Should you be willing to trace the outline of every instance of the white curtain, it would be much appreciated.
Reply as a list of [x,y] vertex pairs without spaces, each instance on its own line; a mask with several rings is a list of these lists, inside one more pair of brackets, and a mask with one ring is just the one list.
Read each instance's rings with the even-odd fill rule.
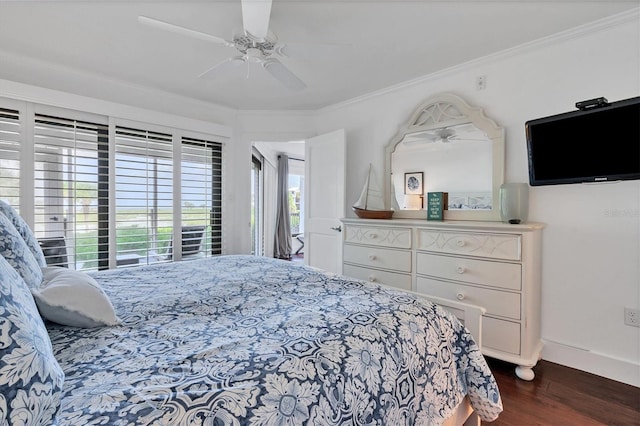
[[277,205],[276,224],[274,244],[274,257],[282,259],[290,259],[292,250],[291,245],[290,215],[289,208],[288,185],[288,164],[289,160],[287,155],[281,154],[278,160],[278,175],[277,198]]

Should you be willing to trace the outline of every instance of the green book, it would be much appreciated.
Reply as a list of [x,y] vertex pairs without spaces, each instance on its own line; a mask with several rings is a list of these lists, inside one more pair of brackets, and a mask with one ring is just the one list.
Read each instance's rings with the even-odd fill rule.
[[444,220],[444,212],[447,208],[447,203],[448,193],[444,192],[428,192],[427,197],[427,220],[440,221]]

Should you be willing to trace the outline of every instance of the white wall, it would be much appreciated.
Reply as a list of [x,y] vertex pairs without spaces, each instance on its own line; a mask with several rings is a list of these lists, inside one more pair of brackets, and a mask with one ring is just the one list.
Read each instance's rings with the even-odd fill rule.
[[[319,134],[339,127],[347,130],[347,202],[355,201],[370,162],[382,174],[384,147],[424,99],[439,92],[452,92],[479,107],[506,129],[506,182],[529,182],[524,127],[527,120],[573,110],[575,102],[602,96],[614,101],[640,95],[640,20],[637,13],[604,21],[426,77],[410,84],[320,111],[317,116]],[[623,325],[623,307],[640,308],[640,180],[609,184],[532,187],[530,193],[530,220],[546,223],[543,240],[542,329],[545,348],[542,358],[640,386],[640,329]],[[475,90],[475,79],[481,75],[486,75],[487,88],[481,91]]]

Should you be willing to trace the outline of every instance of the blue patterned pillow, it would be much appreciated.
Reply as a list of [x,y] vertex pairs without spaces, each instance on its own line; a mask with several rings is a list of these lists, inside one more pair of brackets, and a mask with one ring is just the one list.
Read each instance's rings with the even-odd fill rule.
[[64,380],[64,373],[55,358],[49,336],[28,288],[23,280],[4,258],[0,258],[0,424],[9,426],[20,425],[52,425],[59,408],[62,388]]
[[15,227],[11,222],[4,214],[0,213],[0,253],[8,262],[19,273],[30,288],[35,288],[39,287],[43,279],[43,275],[41,267],[36,260],[33,254],[29,249],[26,243]]
[[37,261],[39,265],[43,267],[46,266],[46,261],[42,250],[35,236],[32,231],[24,220],[13,207],[0,199],[0,213],[2,213],[9,218],[22,237]]

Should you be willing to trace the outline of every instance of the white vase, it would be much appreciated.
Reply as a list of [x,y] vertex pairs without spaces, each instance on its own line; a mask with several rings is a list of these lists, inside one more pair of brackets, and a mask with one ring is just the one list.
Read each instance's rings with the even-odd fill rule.
[[526,183],[506,183],[501,185],[499,194],[500,202],[500,212],[502,221],[506,223],[515,224],[524,223],[528,220],[529,200],[529,185]]

